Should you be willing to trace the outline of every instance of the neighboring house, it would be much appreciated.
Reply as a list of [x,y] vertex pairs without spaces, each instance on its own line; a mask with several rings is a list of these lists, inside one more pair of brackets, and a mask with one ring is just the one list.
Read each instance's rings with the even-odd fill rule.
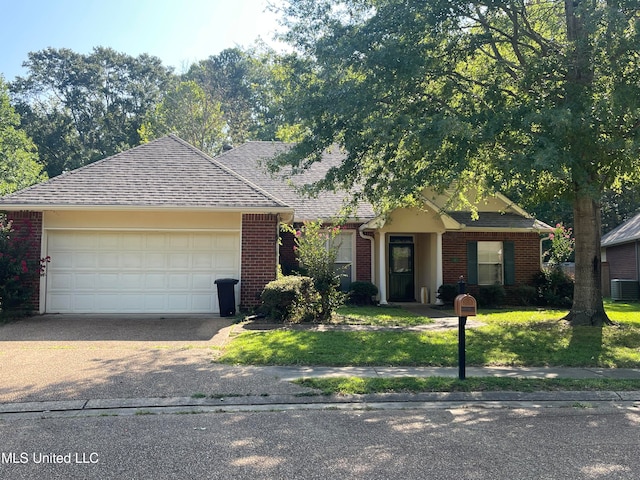
[[[346,194],[327,192],[315,198],[305,198],[292,187],[322,178],[325,171],[343,158],[338,151],[328,153],[308,171],[289,180],[268,176],[262,162],[289,146],[276,142],[250,142],[211,158],[172,134],[1,198],[0,206],[16,224],[31,224],[42,247],[35,257],[52,257],[34,300],[40,313],[219,313],[214,280],[222,278],[237,278],[236,299],[241,308],[257,306],[263,286],[276,277],[278,264],[285,270],[296,269],[292,235],[279,233],[279,224],[321,219],[329,223],[342,207]],[[426,194],[423,209],[400,209],[382,217],[366,204],[341,228],[338,264],[348,280],[372,281],[380,288],[380,302],[423,300],[434,304],[438,287],[444,283],[456,283],[462,274],[473,292],[477,285],[499,283],[508,287],[530,283],[540,268],[540,232],[550,232],[550,227],[532,218],[502,195],[497,195],[478,205],[479,218],[474,222],[469,212],[443,212],[446,197]]]
[[608,277],[603,279],[604,286],[609,288],[609,282],[613,280],[632,280],[637,283],[640,279],[640,213],[634,217],[620,225],[603,236],[601,240],[602,254],[602,260],[608,268]]

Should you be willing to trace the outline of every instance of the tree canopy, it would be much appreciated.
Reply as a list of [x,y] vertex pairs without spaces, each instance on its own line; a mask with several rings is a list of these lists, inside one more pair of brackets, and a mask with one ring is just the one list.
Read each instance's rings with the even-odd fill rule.
[[227,134],[231,143],[240,144],[248,140],[274,140],[279,118],[278,114],[274,81],[277,55],[273,51],[263,46],[258,46],[245,50],[238,48],[227,49],[193,65],[185,75],[183,79],[194,81],[200,86],[211,101],[220,103],[224,119],[227,125]]
[[147,141],[170,133],[174,133],[184,140],[203,151],[213,155],[217,154],[223,145],[226,138],[224,131],[226,126],[221,109],[220,103],[209,97],[195,81],[178,82],[176,87],[168,91],[164,98],[148,116],[140,131],[141,141]]
[[600,324],[606,321],[600,289],[600,202],[605,189],[636,181],[640,170],[640,9],[637,0],[470,0],[285,0],[279,5],[287,31],[284,36],[298,51],[287,60],[291,81],[287,89],[289,122],[298,126],[302,139],[290,153],[279,158],[275,165],[308,166],[306,159],[318,160],[323,150],[336,144],[345,149],[346,161],[315,186],[319,189],[363,185],[359,193],[382,211],[402,205],[421,203],[421,192],[426,185],[441,190],[455,186],[463,196],[470,185],[482,194],[494,190],[518,192],[540,200],[565,199],[572,203],[576,244],[576,293],[569,319],[575,324]]
[[4,195],[29,186],[46,179],[42,166],[39,162],[36,148],[33,142],[20,127],[20,118],[11,105],[7,86],[0,75],[0,195]]
[[19,77],[11,84],[17,111],[22,115],[24,127],[40,148],[40,154],[50,176],[55,176],[63,171],[75,168],[140,144],[138,131],[146,115],[160,100],[161,93],[167,89],[172,70],[162,66],[160,59],[144,54],[135,58],[108,48],[97,47],[88,55],[79,54],[71,50],[50,48],[30,54],[24,65],[29,73],[25,78]]

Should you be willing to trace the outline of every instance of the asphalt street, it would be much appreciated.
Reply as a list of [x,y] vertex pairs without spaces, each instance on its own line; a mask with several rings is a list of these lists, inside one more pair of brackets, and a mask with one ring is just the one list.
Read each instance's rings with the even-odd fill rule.
[[[342,479],[359,478],[453,479],[636,479],[640,470],[640,392],[500,392],[400,394],[325,397],[289,381],[299,377],[349,375],[366,376],[456,376],[457,368],[396,368],[240,367],[212,363],[212,358],[233,332],[234,326],[224,319],[197,318],[84,318],[63,317],[33,318],[0,327],[0,479],[215,478]],[[603,377],[640,378],[640,370],[516,368],[468,368],[467,375],[598,378]]]
[[640,413],[637,408],[596,408],[574,407],[554,409],[514,409],[454,408],[431,410],[364,410],[276,411],[224,413],[116,416],[32,419],[0,419],[2,446],[0,453],[0,478],[15,479],[172,479],[181,478],[240,479],[501,479],[637,479],[640,471]]

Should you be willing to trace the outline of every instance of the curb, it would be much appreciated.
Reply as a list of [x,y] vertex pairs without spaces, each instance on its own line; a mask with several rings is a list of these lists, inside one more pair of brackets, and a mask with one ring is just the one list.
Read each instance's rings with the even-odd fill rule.
[[24,417],[47,418],[65,416],[98,416],[223,412],[246,411],[264,411],[318,409],[415,409],[434,408],[445,409],[469,407],[496,408],[538,408],[571,406],[585,408],[601,404],[640,407],[640,391],[581,391],[525,392],[502,391],[498,392],[435,392],[411,394],[398,393],[355,395],[289,395],[210,397],[200,398],[186,397],[101,399],[12,403],[0,404],[0,418]]

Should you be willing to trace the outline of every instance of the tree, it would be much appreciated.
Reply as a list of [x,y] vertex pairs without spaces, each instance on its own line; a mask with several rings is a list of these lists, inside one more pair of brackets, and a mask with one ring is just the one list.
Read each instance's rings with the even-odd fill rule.
[[340,231],[339,227],[324,228],[321,221],[305,222],[299,230],[288,230],[294,233],[295,253],[300,266],[305,275],[313,279],[314,286],[319,295],[318,320],[323,321],[329,320],[334,310],[344,303],[345,296],[340,290],[340,278],[335,269],[335,264],[338,252],[338,245],[335,244],[336,238]]
[[0,76],[0,196],[7,194],[34,184],[46,179],[42,172],[42,166],[38,160],[37,150],[34,144],[24,131],[20,129],[20,118],[11,105],[7,86]]
[[192,66],[184,78],[198,83],[213,102],[219,102],[221,106],[231,142],[239,144],[249,140],[274,140],[279,118],[277,113],[274,71],[277,65],[275,52],[263,46],[259,46],[245,50],[238,48],[227,49]]
[[18,112],[22,115],[24,127],[39,147],[41,158],[50,176],[59,175],[62,171],[75,168],[140,144],[138,131],[147,113],[157,105],[171,78],[171,70],[162,66],[160,59],[144,54],[135,58],[108,48],[98,47],[86,56],[67,49],[49,48],[41,51],[29,53],[29,58],[24,64],[28,71],[26,78],[18,77],[12,84],[11,89],[14,95]]
[[219,102],[212,100],[195,81],[179,82],[176,87],[168,92],[160,103],[142,126],[140,132],[141,140],[147,141],[173,132],[186,141],[203,151],[213,155],[217,154],[221,148],[226,137],[224,132],[225,124]]
[[297,50],[286,62],[291,73],[288,123],[297,124],[303,138],[289,154],[281,156],[273,165],[304,166],[317,159],[325,149],[337,144],[347,152],[345,162],[315,185],[315,189],[361,186],[358,196],[368,198],[381,212],[400,205],[420,204],[420,193],[426,185],[441,191],[454,185],[461,194],[518,188],[542,198],[565,198],[573,205],[576,269],[575,299],[567,318],[574,325],[599,325],[608,321],[601,297],[600,204],[604,190],[619,181],[635,182],[640,172],[640,60],[640,14],[637,0],[432,0],[286,0],[279,6],[287,31],[284,36]]

